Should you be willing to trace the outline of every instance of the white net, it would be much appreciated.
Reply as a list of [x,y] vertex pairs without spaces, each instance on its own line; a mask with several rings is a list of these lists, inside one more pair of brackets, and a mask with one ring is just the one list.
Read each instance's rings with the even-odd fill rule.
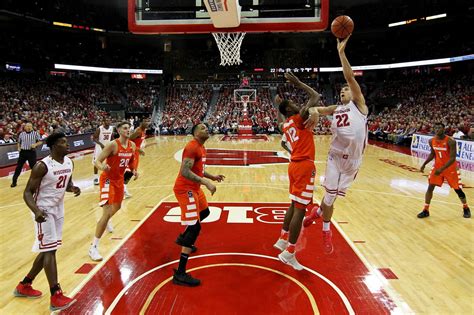
[[246,33],[240,32],[242,33],[212,33],[215,39],[219,49],[221,58],[220,66],[234,65],[238,65],[242,63],[242,61],[240,58],[240,50],[243,39]]

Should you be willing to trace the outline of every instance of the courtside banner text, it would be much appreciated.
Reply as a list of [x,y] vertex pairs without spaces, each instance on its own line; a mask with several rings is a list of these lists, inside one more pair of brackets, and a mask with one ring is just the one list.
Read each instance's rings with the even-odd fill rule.
[[[0,168],[7,167],[7,166],[16,165],[19,156],[18,147],[16,143],[12,144],[6,144],[0,145]],[[91,148],[95,145],[92,140],[92,133],[83,134],[70,136],[67,137],[69,145],[70,152],[80,151]],[[37,158],[42,159],[50,153],[49,149],[44,142],[44,143],[36,148]]]
[[[474,162],[474,141],[454,139],[456,140],[456,160],[466,162]],[[423,152],[429,154],[431,150],[429,145],[429,141],[433,136],[424,135],[418,134],[414,134],[412,138],[411,147],[411,152],[415,151],[417,153]]]

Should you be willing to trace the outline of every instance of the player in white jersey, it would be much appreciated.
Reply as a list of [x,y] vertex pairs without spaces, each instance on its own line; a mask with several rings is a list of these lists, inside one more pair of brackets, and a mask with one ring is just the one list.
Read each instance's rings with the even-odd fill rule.
[[56,258],[56,249],[62,245],[62,232],[64,220],[64,196],[66,191],[73,192],[77,197],[81,193],[80,189],[72,184],[73,162],[66,156],[69,147],[66,137],[63,133],[54,133],[47,138],[46,143],[51,150],[51,155],[46,157],[36,164],[33,168],[23,196],[26,203],[33,213],[32,217],[35,225],[35,240],[32,250],[39,253],[36,258],[31,269],[25,278],[15,288],[14,295],[18,297],[39,298],[43,293],[32,288],[32,282],[43,268],[45,271],[51,292],[50,309],[54,311],[66,309],[76,301],[63,295],[58,280]]
[[360,167],[364,150],[367,143],[367,119],[368,111],[363,94],[359,85],[355,79],[353,72],[345,53],[345,48],[350,35],[343,40],[337,40],[337,47],[343,70],[344,77],[347,83],[341,89],[340,94],[340,98],[343,105],[335,105],[310,109],[310,114],[315,114],[314,119],[310,117],[306,123],[310,124],[315,122],[311,120],[316,120],[317,115],[333,115],[332,126],[331,124],[332,138],[327,163],[323,186],[326,190],[320,209],[314,208],[312,213],[305,218],[303,225],[306,227],[313,223],[315,219],[322,215],[323,217],[323,235],[324,251],[329,254],[333,252],[332,235],[330,228],[330,223],[333,212],[334,202],[338,196],[344,197],[348,188],[354,180]]
[[102,125],[98,127],[93,136],[93,140],[96,144],[93,157],[92,163],[94,166],[94,185],[99,185],[99,179],[98,170],[95,165],[95,162],[100,154],[105,145],[109,143],[113,140],[113,135],[114,127],[110,125],[109,118],[105,117]]

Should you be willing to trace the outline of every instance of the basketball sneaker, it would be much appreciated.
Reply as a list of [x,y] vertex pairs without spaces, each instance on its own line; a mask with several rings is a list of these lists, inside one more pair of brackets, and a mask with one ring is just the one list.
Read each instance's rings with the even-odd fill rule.
[[469,218],[471,217],[471,213],[469,208],[467,207],[468,208],[464,208],[463,211],[464,212],[463,215],[464,218]]
[[272,246],[275,248],[281,251],[283,251],[287,248],[288,242],[287,240],[279,239],[278,239],[276,243]]
[[327,254],[331,254],[333,251],[334,250],[332,242],[332,234],[331,230],[327,231],[323,231],[323,244],[324,252]]
[[132,194],[129,193],[126,187],[125,186],[124,193],[124,199],[127,199],[132,197]]
[[23,284],[20,282],[15,289],[13,293],[15,297],[17,297],[38,298],[42,296],[42,292],[38,290],[33,289],[31,283],[27,283]]
[[303,225],[305,228],[310,226],[316,219],[320,218],[319,214],[318,216],[318,210],[320,207],[318,204],[314,204],[311,210],[310,211],[309,215],[306,216],[303,221]]
[[[183,235],[181,234],[180,233],[178,237],[175,242],[175,243],[181,246],[188,247],[189,249],[189,247],[184,245]],[[197,247],[196,247],[193,245],[191,245],[191,253],[195,253],[197,251]]]
[[286,250],[283,251],[283,252],[278,255],[279,260],[286,264],[291,266],[296,270],[303,270],[303,267],[297,260],[294,253],[291,253]]
[[93,180],[94,185],[99,185],[99,178],[94,178],[94,182]]
[[57,290],[51,297],[50,304],[50,310],[53,311],[63,310],[66,309],[72,305],[76,300],[63,295],[63,293],[61,290]]
[[424,218],[429,217],[430,214],[428,210],[424,210],[418,214],[417,217],[420,218]]
[[91,245],[89,249],[89,254],[90,258],[94,261],[102,261],[103,259],[103,258],[100,254],[97,247],[92,245]]
[[109,233],[113,233],[114,232],[114,228],[112,223],[110,218],[107,223],[106,229]]
[[190,274],[186,273],[178,273],[177,269],[172,269],[174,270],[173,281],[173,283],[177,285],[194,287],[200,285],[201,281],[199,279],[193,278]]

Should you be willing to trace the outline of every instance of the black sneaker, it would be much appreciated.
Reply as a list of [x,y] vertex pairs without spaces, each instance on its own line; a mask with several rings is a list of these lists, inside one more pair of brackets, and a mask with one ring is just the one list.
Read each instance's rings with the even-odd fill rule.
[[424,210],[418,214],[417,217],[420,218],[425,218],[430,216],[428,215],[430,215],[428,210]]
[[9,186],[12,188],[16,187],[17,185],[17,183],[13,183]]
[[201,281],[199,279],[193,278],[190,274],[186,273],[178,273],[177,269],[172,269],[174,270],[173,281],[173,283],[177,285],[194,287],[200,285]]
[[466,218],[471,218],[471,213],[469,208],[464,208],[463,211],[464,212],[463,217]]
[[[181,246],[187,247],[189,247],[184,245],[183,235],[181,233],[176,240],[175,243]],[[196,247],[193,245],[191,245],[191,253],[195,253],[197,251],[197,247]]]

